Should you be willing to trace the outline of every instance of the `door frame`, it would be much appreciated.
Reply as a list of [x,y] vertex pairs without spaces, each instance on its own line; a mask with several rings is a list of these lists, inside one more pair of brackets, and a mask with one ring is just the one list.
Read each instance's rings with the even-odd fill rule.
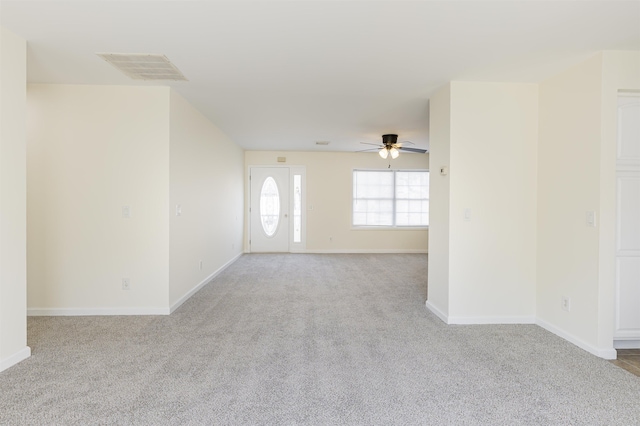
[[640,100],[640,92],[635,91],[631,92],[622,91],[618,91],[617,96],[617,112],[618,116],[617,125],[615,165],[615,203],[614,208],[615,216],[615,242],[614,251],[615,273],[614,286],[615,290],[614,299],[614,316],[613,347],[617,349],[634,348],[640,348],[640,336],[637,329],[633,330],[628,330],[620,329],[620,316],[621,312],[620,305],[620,271],[619,258],[628,255],[635,256],[630,253],[623,254],[619,248],[620,226],[620,202],[621,182],[627,179],[637,179],[640,175],[640,160],[636,157],[623,157],[621,154],[621,139],[620,102],[621,98],[632,98],[636,100]]
[[[245,240],[246,253],[251,253],[251,213],[252,215],[251,172],[253,168],[289,168],[289,205],[287,209],[289,216],[289,253],[301,253],[306,251],[307,205],[306,172],[306,166],[284,165],[248,165],[246,171],[246,198],[247,202],[245,212],[247,234]],[[293,230],[294,224],[294,196],[293,192],[295,175],[301,175],[301,242],[294,242],[294,234]]]

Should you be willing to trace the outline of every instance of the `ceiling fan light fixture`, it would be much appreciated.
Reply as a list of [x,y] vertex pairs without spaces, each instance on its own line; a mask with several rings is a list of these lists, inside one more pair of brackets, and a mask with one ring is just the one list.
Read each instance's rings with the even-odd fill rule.
[[385,147],[386,148],[382,148],[379,152],[380,157],[384,159],[386,159],[388,157],[389,153],[388,149]]
[[392,159],[396,159],[399,155],[399,151],[394,147],[392,147],[389,151],[390,154]]

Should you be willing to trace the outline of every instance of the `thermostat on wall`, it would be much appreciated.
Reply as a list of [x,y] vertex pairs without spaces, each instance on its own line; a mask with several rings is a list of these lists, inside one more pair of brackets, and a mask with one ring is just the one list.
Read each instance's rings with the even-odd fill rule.
[[442,176],[446,176],[448,173],[448,166],[442,166],[440,169],[440,173]]

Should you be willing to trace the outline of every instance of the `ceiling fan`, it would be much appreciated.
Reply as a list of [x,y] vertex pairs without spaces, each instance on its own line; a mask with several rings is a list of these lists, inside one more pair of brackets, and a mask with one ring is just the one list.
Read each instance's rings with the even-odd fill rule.
[[392,159],[396,159],[399,155],[399,151],[404,151],[422,153],[426,153],[428,150],[423,149],[407,147],[403,144],[409,144],[413,145],[413,143],[409,141],[401,142],[397,142],[398,134],[386,134],[382,136],[382,145],[364,142],[360,142],[363,144],[374,145],[378,147],[361,151],[369,151],[378,150],[378,154],[384,159],[387,159],[390,154]]

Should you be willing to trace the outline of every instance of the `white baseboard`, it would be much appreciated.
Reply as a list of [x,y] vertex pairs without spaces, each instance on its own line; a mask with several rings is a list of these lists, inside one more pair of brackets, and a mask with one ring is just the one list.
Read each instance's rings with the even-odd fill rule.
[[496,325],[505,324],[535,324],[535,316],[489,316],[467,317],[458,317],[448,316],[448,324],[467,325],[485,325],[492,324]]
[[596,356],[609,360],[616,359],[617,355],[616,350],[612,348],[599,348],[589,344],[577,337],[537,317],[536,322],[537,325],[554,334],[564,339],[586,351]]
[[449,324],[448,321],[448,316],[442,312],[439,308],[434,305],[428,300],[425,303],[427,309],[431,311],[434,314],[440,319],[447,324]]
[[22,349],[14,354],[0,361],[0,372],[5,370],[15,365],[31,356],[31,351],[30,347],[26,346],[26,347]]
[[624,340],[614,340],[613,345],[615,349],[640,349],[640,340],[626,339]]
[[455,317],[446,315],[444,312],[427,300],[425,304],[428,309],[444,322],[451,325],[480,325],[493,324],[497,325],[504,324],[535,324],[535,316],[489,316],[467,317]]
[[169,315],[170,311],[168,307],[157,307],[153,308],[135,307],[109,307],[105,308],[27,308],[27,316],[120,316],[143,315]]
[[172,313],[182,305],[186,301],[196,293],[203,287],[223,271],[229,266],[239,259],[244,253],[239,253],[234,257],[211,274],[190,290],[184,295],[175,302],[170,308],[170,313]]
[[296,253],[321,254],[427,254],[429,251],[422,249],[305,249],[300,251],[296,251]]
[[233,258],[206,278],[183,296],[170,307],[123,307],[89,308],[27,308],[27,316],[123,316],[146,315],[169,315],[207,283],[239,258],[244,253],[239,253]]

